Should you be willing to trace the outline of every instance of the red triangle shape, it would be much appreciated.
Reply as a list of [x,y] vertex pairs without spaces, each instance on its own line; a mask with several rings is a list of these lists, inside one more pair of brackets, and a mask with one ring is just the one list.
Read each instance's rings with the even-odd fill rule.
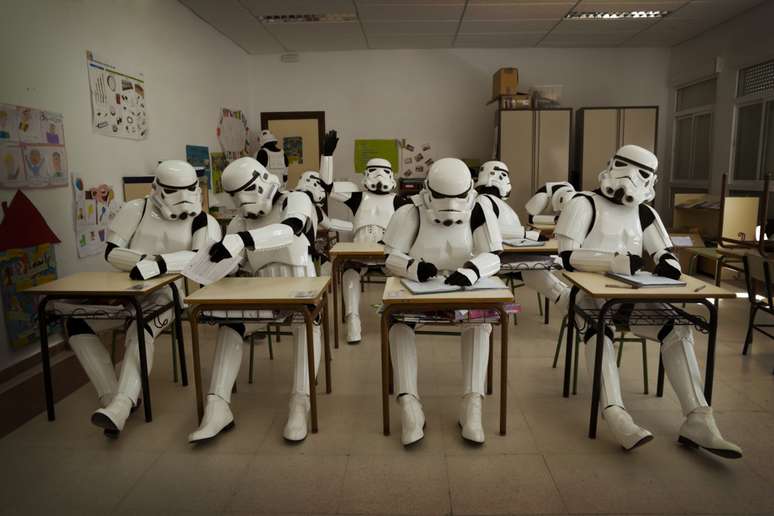
[[59,239],[50,228],[41,214],[27,196],[18,189],[9,206],[4,206],[4,217],[0,225],[0,251],[34,246],[46,243],[60,243]]

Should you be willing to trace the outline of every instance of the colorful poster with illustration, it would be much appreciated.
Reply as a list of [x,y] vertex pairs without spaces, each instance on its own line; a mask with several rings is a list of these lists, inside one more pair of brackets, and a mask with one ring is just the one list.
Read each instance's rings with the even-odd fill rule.
[[221,152],[211,152],[212,184],[212,189],[214,193],[223,193],[222,181],[221,178],[223,171],[228,164],[228,160],[226,158],[225,153]]
[[19,141],[27,143],[41,143],[44,141],[41,133],[41,112],[37,109],[25,107],[18,107],[18,125],[17,123]]
[[283,139],[283,148],[284,154],[288,161],[288,165],[294,164],[303,165],[303,138],[300,136],[285,136]]
[[212,183],[210,169],[210,159],[209,150],[207,146],[186,145],[186,161],[193,166],[197,173],[197,177],[206,179],[207,189],[212,189]]
[[92,51],[86,51],[92,113],[92,128],[94,132],[101,135],[138,140],[146,139],[148,130],[144,76],[140,73],[129,72],[125,69],[117,66],[110,60],[98,58]]
[[17,106],[5,104],[0,104],[0,142],[7,141],[19,142],[18,127],[18,111]]
[[[37,297],[21,292],[25,289],[54,280],[57,276],[56,262],[53,245],[46,243],[19,249],[11,249],[0,252],[0,283],[2,287],[2,302],[8,341],[11,348],[17,349],[38,343],[40,338],[37,317]],[[57,325],[52,323],[49,327],[49,334],[56,332]]]
[[7,188],[18,188],[26,185],[26,179],[24,170],[21,146],[17,144],[5,144],[0,144],[0,187]]
[[68,186],[69,178],[64,138],[63,116],[58,113],[20,106],[0,104],[0,188],[11,188]]
[[111,186],[104,184],[92,187],[85,186],[81,178],[76,177],[73,181],[76,241],[78,256],[82,258],[88,256],[104,253],[109,225],[120,209],[120,205]]
[[223,108],[216,132],[223,152],[228,160],[231,161],[247,155],[249,143],[247,137],[249,132],[245,115],[242,111]]

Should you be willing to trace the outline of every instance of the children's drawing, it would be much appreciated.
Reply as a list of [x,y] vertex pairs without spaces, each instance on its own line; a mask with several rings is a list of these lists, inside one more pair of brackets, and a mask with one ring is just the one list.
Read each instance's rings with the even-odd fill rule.
[[283,151],[288,160],[289,164],[303,164],[303,138],[300,136],[287,136],[283,138]]
[[18,107],[18,122],[17,126],[20,141],[28,143],[42,143],[44,140],[41,133],[41,112],[37,109],[22,107]]
[[0,141],[19,141],[18,130],[18,112],[16,106],[5,104],[0,104]]
[[0,186],[7,188],[17,188],[24,185],[26,181],[23,165],[23,160],[21,148],[18,144],[0,144]]

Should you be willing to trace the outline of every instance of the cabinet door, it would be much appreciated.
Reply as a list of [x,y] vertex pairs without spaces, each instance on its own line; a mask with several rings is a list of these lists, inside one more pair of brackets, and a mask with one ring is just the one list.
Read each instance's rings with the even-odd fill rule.
[[655,153],[656,138],[657,108],[627,108],[622,110],[621,118],[622,120],[622,136],[621,145],[631,144],[640,146]]
[[548,182],[568,181],[569,176],[570,134],[571,112],[567,110],[558,110],[554,111],[536,111],[537,119],[536,133],[537,137],[537,168],[536,179],[533,190]]
[[529,110],[515,110],[500,112],[500,158],[509,168],[512,190],[509,203],[523,221],[526,214],[524,206],[533,193],[533,164],[534,160],[533,151],[534,142],[533,111]]
[[586,190],[592,190],[598,187],[598,174],[607,167],[607,163],[617,149],[618,133],[618,109],[585,109],[583,113],[582,156],[581,171],[581,189]]

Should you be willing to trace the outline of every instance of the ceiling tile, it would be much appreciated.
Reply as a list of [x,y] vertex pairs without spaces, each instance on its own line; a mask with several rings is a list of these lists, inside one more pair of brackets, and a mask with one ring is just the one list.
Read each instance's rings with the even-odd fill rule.
[[362,24],[365,32],[369,38],[373,35],[412,34],[422,34],[429,35],[434,34],[453,35],[456,33],[459,23],[458,21],[408,21],[386,22],[364,22]]
[[573,10],[576,11],[600,11],[623,10],[662,10],[673,11],[688,3],[688,0],[581,0]]
[[515,3],[501,2],[478,2],[471,0],[465,11],[464,20],[507,20],[530,19],[552,19],[557,21],[570,11],[575,4],[575,1],[565,1],[519,2]]
[[368,36],[369,48],[374,49],[394,49],[405,48],[409,49],[420,48],[450,48],[453,40],[453,35],[438,35],[434,34],[424,35],[421,34],[417,35],[413,34],[411,35],[382,35]]
[[315,51],[362,49],[367,48],[360,24],[356,22],[328,22],[326,23],[287,23],[267,25],[267,29],[290,51]]
[[181,0],[181,3],[189,8],[204,21],[209,24],[250,54],[283,52],[283,48],[243,6],[236,0],[223,0],[219,2],[213,2],[209,0]]
[[459,34],[456,39],[454,45],[455,48],[508,48],[533,47],[545,36],[545,32],[525,32],[509,34],[505,33],[497,34]]
[[635,33],[592,33],[584,34],[580,33],[566,34],[560,34],[552,32],[541,41],[538,46],[569,47],[604,46],[610,46],[615,47],[632,37]]
[[[239,0],[254,16],[269,15],[308,14],[355,14],[355,7],[352,0]],[[219,2],[211,2],[216,4]]]
[[359,19],[366,21],[387,21],[410,20],[442,20],[459,21],[464,9],[464,1],[441,3],[393,2],[375,3],[357,1]]
[[536,20],[516,20],[494,21],[470,21],[464,20],[460,27],[459,34],[465,34],[509,33],[522,32],[531,32],[548,31],[556,24],[556,20],[544,19],[538,19]]
[[735,0],[731,1],[725,0],[721,1],[715,0],[692,0],[683,7],[669,16],[669,18],[684,19],[697,19],[710,18],[724,21],[729,19],[760,3],[762,0]]

